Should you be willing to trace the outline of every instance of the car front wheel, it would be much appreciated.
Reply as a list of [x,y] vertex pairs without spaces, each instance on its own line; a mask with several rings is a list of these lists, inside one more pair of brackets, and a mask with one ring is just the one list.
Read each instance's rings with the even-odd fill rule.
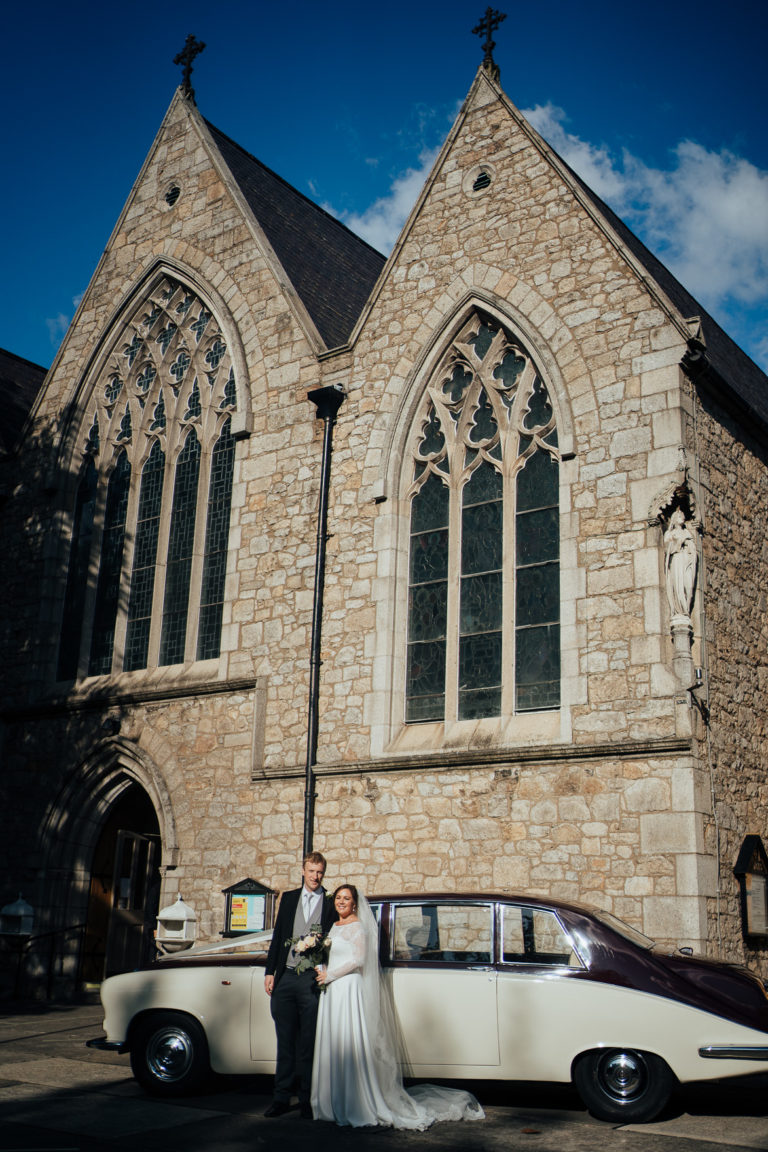
[[673,1074],[665,1062],[655,1054],[629,1049],[613,1048],[589,1052],[580,1057],[573,1067],[573,1082],[588,1110],[598,1119],[625,1123],[648,1122],[658,1116],[668,1102],[676,1082]]
[[208,1048],[204,1031],[197,1021],[183,1013],[169,1012],[157,1012],[138,1021],[132,1030],[130,1056],[133,1075],[143,1088],[154,1095],[168,1096],[189,1094],[200,1088],[210,1073]]

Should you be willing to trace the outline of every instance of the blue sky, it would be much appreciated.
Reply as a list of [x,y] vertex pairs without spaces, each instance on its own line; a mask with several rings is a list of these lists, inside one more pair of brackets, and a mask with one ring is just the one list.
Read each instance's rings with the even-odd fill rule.
[[[479,38],[471,34],[488,1],[438,0],[370,6],[339,0],[331,6],[304,0],[278,5],[255,0],[113,6],[86,0],[65,4],[42,0],[6,11],[0,53],[0,123],[4,176],[0,184],[3,272],[0,282],[0,346],[45,366],[50,365],[181,78],[172,61],[190,31],[207,46],[195,63],[193,82],[202,114],[310,197],[334,212],[384,252],[392,244],[483,58]],[[765,121],[768,5],[736,0],[727,6],[704,0],[695,8],[649,0],[642,6],[595,0],[552,0],[546,5],[497,5],[509,14],[495,35],[503,89],[568,162],[613,206],[754,359],[768,370],[768,134]]]

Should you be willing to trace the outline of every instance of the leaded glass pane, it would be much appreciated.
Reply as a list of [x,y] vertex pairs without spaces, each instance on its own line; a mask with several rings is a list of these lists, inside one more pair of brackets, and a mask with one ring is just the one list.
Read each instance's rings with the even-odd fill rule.
[[555,559],[559,556],[559,516],[557,508],[548,508],[518,515],[516,532],[517,564],[522,565],[538,564]]
[[74,513],[67,582],[60,640],[57,676],[59,680],[74,679],[77,674],[81,633],[88,578],[88,568],[92,539],[97,490],[97,473],[93,461],[88,459],[78,487]]
[[156,440],[142,471],[128,612],[125,658],[123,666],[125,670],[133,670],[146,667],[148,651],[158,538],[165,464],[165,456]]
[[[502,674],[502,631],[493,632],[461,637],[459,652],[459,719],[469,718],[464,710],[464,704],[474,699],[475,704],[471,713],[473,717],[499,714],[501,699],[500,693]],[[484,700],[486,706],[495,705],[496,711],[477,711],[480,699]],[[492,692],[482,691],[493,688]]]
[[163,356],[167,351],[173,337],[177,330],[177,325],[171,320],[159,334],[156,339],[156,343],[160,345]]
[[491,439],[496,435],[497,425],[492,406],[484,389],[481,389],[478,398],[477,407],[473,415],[473,423],[469,431],[469,438],[471,442],[478,444]]
[[412,538],[410,563],[411,583],[415,585],[430,581],[446,579],[448,570],[448,528],[439,531],[423,533]]
[[528,410],[523,422],[525,428],[531,431],[538,427],[542,427],[549,423],[552,417],[552,409],[546,389],[541,379],[537,376],[534,382],[532,394],[528,402]]
[[419,446],[419,452],[422,457],[438,456],[445,450],[445,439],[436,413],[433,407],[430,407],[429,415],[423,431],[421,442]]
[[473,379],[472,373],[467,370],[462,364],[457,364],[453,369],[451,376],[443,385],[442,391],[444,395],[451,403],[455,404],[461,401]]
[[484,463],[475,470],[463,489],[462,500],[464,508],[469,506],[495,500],[501,500],[503,495],[503,479],[501,473],[490,464]]
[[527,362],[524,357],[515,352],[508,352],[494,371],[494,378],[499,379],[508,390],[513,388],[524,371]]
[[559,620],[559,565],[556,561],[551,563],[519,568],[517,572],[516,622],[519,627]]
[[420,642],[438,639],[444,640],[446,632],[447,582],[442,582],[412,587],[409,596],[409,618],[410,624],[409,635],[412,642]]
[[462,537],[461,558],[462,574],[468,574],[493,570],[501,567],[503,547],[502,506],[501,500],[493,502],[464,508],[462,518]]
[[558,506],[558,462],[546,452],[538,451],[529,457],[517,478],[517,512],[538,508]]
[[170,529],[159,664],[163,666],[182,662],[184,658],[190,582],[192,565],[200,458],[200,444],[193,430],[188,436],[184,447],[177,460]]
[[412,500],[411,521],[411,533],[417,533],[436,528],[447,527],[449,511],[449,489],[433,472]]
[[408,644],[407,694],[406,719],[412,721],[442,719],[444,715],[445,663],[445,641],[435,641],[434,642]]
[[101,546],[101,555],[97,587],[89,669],[89,675],[104,675],[111,673],[115,631],[125,537],[125,527],[129,493],[131,469],[126,452],[122,451],[109,479]]
[[487,323],[482,323],[480,327],[477,335],[470,340],[474,347],[475,352],[479,359],[482,360],[490,347],[496,332]]
[[218,657],[220,651],[221,629],[226,571],[235,447],[235,441],[231,434],[231,420],[227,421],[213,450],[208,502],[205,551],[198,632],[197,658],[201,660]]
[[501,686],[470,690],[460,690],[459,695],[458,719],[463,720],[482,719],[480,718],[499,716],[501,712]]
[[518,711],[527,711],[557,708],[560,703],[560,641],[559,628],[555,623],[542,627],[519,629],[516,638],[516,663],[517,671],[516,706]]
[[502,610],[502,573],[498,571],[462,579],[461,587],[460,630],[462,634],[487,631],[501,627]]

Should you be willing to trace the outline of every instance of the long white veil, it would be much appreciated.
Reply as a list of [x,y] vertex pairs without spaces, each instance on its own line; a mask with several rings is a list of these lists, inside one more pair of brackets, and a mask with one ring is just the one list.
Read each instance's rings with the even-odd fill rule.
[[379,933],[377,921],[365,896],[358,894],[357,915],[366,935],[365,961],[361,973],[363,989],[363,1003],[368,1033],[373,1045],[373,1055],[381,1092],[392,1114],[388,1119],[395,1127],[424,1129],[436,1120],[483,1119],[484,1112],[476,1099],[469,1092],[428,1084],[416,1085],[407,1090],[403,1086],[399,1060],[404,1057],[394,1005],[382,977],[378,959]]

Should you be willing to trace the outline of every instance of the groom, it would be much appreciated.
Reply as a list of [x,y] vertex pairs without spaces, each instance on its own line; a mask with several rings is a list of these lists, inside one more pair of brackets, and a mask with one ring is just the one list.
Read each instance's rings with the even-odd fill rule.
[[305,857],[302,868],[303,884],[301,888],[283,893],[266,962],[265,989],[271,1000],[271,1012],[275,1025],[277,1040],[277,1058],[273,1102],[263,1114],[267,1117],[278,1117],[288,1112],[294,1079],[299,1078],[299,1104],[302,1117],[312,1118],[310,1100],[313,1058],[318,1002],[318,988],[313,969],[296,974],[297,958],[287,942],[292,938],[305,935],[313,924],[321,923],[323,933],[327,934],[335,918],[333,905],[322,886],[326,865],[325,858],[319,852],[312,852]]

